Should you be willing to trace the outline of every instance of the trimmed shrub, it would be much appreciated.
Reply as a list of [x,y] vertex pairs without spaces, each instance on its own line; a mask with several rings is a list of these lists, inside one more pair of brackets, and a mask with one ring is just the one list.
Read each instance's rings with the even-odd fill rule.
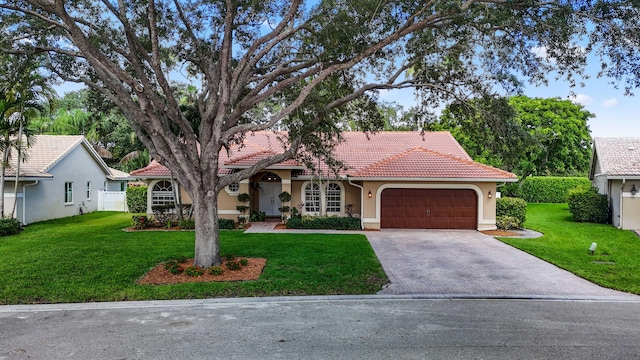
[[[526,214],[527,202],[523,199],[507,197],[496,198],[496,220],[503,217],[507,217],[515,219],[516,224],[514,228],[522,228],[523,225],[526,219]],[[504,229],[498,223],[497,225],[499,228]]]
[[590,187],[591,184],[588,178],[580,177],[527,177],[522,182],[519,190],[517,193],[518,196],[528,202],[535,203],[562,203],[566,201],[568,191],[577,187]]
[[146,213],[147,209],[147,186],[131,186],[126,188],[126,196],[127,204],[129,212],[134,213]]
[[567,197],[568,205],[574,221],[579,222],[604,223],[609,223],[610,211],[608,201],[606,195],[600,194],[598,193],[596,188],[590,187],[579,187],[570,190]]
[[13,218],[0,218],[0,237],[13,235],[18,234],[21,230],[21,223],[17,219]]
[[323,229],[346,230],[360,230],[361,226],[360,219],[351,217],[329,217],[295,218],[293,217],[287,221],[286,226],[287,228],[296,229]]
[[231,219],[219,219],[218,221],[219,229],[223,230],[235,229],[235,221]]
[[497,216],[496,219],[496,226],[500,229],[505,230],[509,230],[520,229],[521,225],[515,217],[509,216]]

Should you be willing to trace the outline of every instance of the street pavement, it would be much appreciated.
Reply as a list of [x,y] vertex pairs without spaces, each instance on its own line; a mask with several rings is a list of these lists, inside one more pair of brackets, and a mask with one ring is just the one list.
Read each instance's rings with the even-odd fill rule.
[[634,359],[640,357],[640,302],[626,301],[608,302],[586,301],[494,300],[444,300],[379,295],[364,297],[329,297],[234,299],[154,302],[100,303],[69,305],[10,306],[0,307],[0,359],[368,359]]

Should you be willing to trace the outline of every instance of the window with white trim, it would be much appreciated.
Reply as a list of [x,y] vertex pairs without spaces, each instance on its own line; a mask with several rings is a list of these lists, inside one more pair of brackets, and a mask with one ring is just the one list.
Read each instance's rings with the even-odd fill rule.
[[342,201],[342,191],[341,187],[338,183],[332,182],[328,184],[326,192],[326,212],[340,213],[342,211],[341,207]]
[[66,204],[70,204],[73,203],[73,182],[65,182],[65,191],[64,196],[65,202]]
[[152,206],[172,205],[175,204],[175,199],[173,191],[173,187],[171,182],[166,180],[162,180],[157,182],[153,187],[152,192]]
[[320,186],[316,183],[310,182],[305,186],[304,193],[304,208],[305,212],[320,212]]
[[91,200],[91,183],[89,180],[87,183],[86,195],[86,199],[88,200]]
[[232,183],[227,186],[228,190],[228,191],[233,193],[238,192],[240,188],[240,184],[237,182],[233,182],[235,183]]

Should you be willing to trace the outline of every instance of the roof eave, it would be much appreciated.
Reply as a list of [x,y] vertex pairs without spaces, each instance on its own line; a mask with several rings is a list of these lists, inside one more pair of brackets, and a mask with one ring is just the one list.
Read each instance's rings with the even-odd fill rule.
[[[423,182],[485,182],[489,183],[498,182],[517,182],[518,178],[422,178],[400,177],[356,177],[348,176],[348,180],[361,181],[391,181],[396,182],[400,181]],[[317,177],[307,175],[303,176],[295,177],[296,180],[302,180],[317,179]],[[339,177],[334,179],[338,180],[346,180],[346,178]]]

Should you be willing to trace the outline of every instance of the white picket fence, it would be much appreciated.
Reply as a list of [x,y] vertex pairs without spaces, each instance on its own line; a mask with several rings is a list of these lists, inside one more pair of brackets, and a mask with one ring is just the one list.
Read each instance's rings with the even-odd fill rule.
[[126,200],[126,192],[122,191],[98,191],[98,211],[118,211],[127,212],[128,210]]

